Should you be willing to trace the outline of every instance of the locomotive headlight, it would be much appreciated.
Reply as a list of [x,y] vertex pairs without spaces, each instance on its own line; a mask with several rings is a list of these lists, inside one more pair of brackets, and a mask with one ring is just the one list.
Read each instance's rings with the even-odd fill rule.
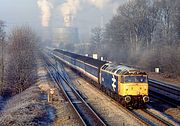
[[144,96],[143,99],[144,102],[149,102],[149,97],[148,96]]
[[126,96],[125,98],[125,102],[129,103],[131,101],[131,97],[130,96]]

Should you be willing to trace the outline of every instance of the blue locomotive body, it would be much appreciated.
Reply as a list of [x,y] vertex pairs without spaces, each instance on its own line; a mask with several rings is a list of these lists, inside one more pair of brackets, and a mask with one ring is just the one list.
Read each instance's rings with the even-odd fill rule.
[[104,71],[101,71],[101,85],[103,85],[106,89],[110,89],[109,90],[118,94],[118,76],[112,74]]

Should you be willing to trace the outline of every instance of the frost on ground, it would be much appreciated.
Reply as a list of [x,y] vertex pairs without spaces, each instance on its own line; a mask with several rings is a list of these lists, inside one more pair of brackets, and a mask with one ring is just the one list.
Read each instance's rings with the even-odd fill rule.
[[28,125],[40,125],[45,126],[49,124],[53,121],[53,117],[51,116],[55,111],[51,106],[47,105],[45,101],[43,103],[43,94],[38,87],[39,86],[33,86],[27,89],[23,92],[11,98],[7,101],[6,105],[0,114],[0,123],[2,126],[5,125],[5,126],[10,125],[23,125],[21,126]]

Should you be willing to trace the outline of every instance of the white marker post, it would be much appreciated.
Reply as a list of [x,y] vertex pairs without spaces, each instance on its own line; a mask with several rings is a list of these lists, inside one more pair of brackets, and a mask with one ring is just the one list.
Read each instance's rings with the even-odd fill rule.
[[98,55],[97,54],[93,54],[93,59],[98,59]]
[[102,61],[105,59],[102,57],[99,59]]
[[160,71],[160,69],[159,68],[155,68],[155,73],[159,73]]
[[53,96],[55,92],[55,89],[53,88],[51,88],[48,93],[48,102],[52,102],[53,100]]

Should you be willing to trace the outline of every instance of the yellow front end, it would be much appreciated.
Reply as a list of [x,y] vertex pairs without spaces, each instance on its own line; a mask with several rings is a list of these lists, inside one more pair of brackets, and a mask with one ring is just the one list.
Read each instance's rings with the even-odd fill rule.
[[118,82],[119,82],[118,85],[118,92],[119,96],[121,96],[122,97],[124,101],[126,106],[129,106],[138,107],[149,101],[148,92],[148,79],[147,75],[141,74],[136,75],[132,74],[134,75],[126,75],[120,76]]
[[144,96],[144,95],[148,96],[148,83],[119,83],[119,87],[118,85],[119,89],[119,95],[124,96],[130,95],[131,96],[140,96],[138,95]]

